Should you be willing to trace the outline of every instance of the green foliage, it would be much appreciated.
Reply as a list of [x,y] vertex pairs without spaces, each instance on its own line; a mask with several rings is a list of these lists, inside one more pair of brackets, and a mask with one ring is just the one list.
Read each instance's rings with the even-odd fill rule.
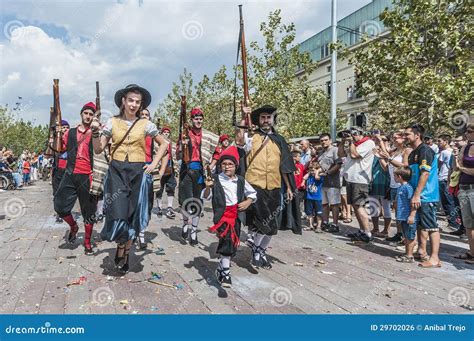
[[420,122],[434,132],[451,129],[453,125],[450,119],[450,113],[456,110],[472,110],[474,94],[474,70],[472,66],[473,56],[473,29],[472,2],[468,0],[425,1],[400,0],[395,2],[393,10],[383,12],[380,17],[386,27],[391,30],[389,35],[372,41],[366,36],[366,46],[355,51],[350,60],[360,72],[361,84],[360,93],[365,96],[376,95],[369,102],[371,111],[376,119],[374,123],[382,128],[397,126],[402,127],[412,122]]
[[13,151],[15,155],[20,155],[25,149],[33,152],[37,152],[41,150],[45,150],[49,130],[47,126],[35,126],[29,121],[25,121],[22,119],[18,120],[12,113],[5,108],[0,107],[0,145],[1,145]]
[[[281,23],[280,9],[269,14],[268,20],[261,24],[260,30],[264,39],[264,43],[261,47],[257,42],[251,42],[247,52],[249,88],[252,108],[256,108],[265,104],[272,104],[278,108],[278,119],[277,130],[287,137],[296,137],[316,134],[323,131],[329,131],[329,101],[322,90],[315,90],[308,84],[306,75],[311,73],[317,66],[311,59],[308,53],[302,53],[295,46],[295,27],[294,23],[286,24]],[[232,117],[234,102],[234,90],[233,77],[229,79],[226,66],[221,66],[217,72],[211,77],[204,75],[203,79],[193,88],[192,75],[185,70],[183,74],[179,76],[179,82],[173,84],[171,92],[159,107],[157,111],[157,116],[162,118],[162,122],[167,122],[176,130],[179,123],[180,94],[186,92],[188,99],[188,112],[192,104],[201,106],[205,114],[205,128],[217,134],[233,134]],[[243,86],[239,86],[236,97],[239,102],[243,97]],[[240,120],[240,108],[237,104],[238,112],[236,120]],[[239,65],[238,76],[242,80],[242,71]]]

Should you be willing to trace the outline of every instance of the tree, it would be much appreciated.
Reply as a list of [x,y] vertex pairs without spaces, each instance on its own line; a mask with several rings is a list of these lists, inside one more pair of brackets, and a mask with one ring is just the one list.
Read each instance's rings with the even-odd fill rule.
[[33,152],[44,151],[48,140],[49,130],[47,126],[35,126],[29,121],[25,121],[22,119],[18,120],[13,114],[11,110],[6,110],[8,109],[0,106],[0,145],[8,149],[12,150],[15,155],[20,155],[25,149]]
[[474,83],[474,71],[472,67],[473,53],[472,43],[473,39],[472,6],[470,0],[426,1],[399,0],[394,2],[394,9],[386,10],[379,17],[391,33],[373,40],[365,36],[363,48],[358,48],[349,60],[358,69],[360,80],[360,93],[370,99],[369,106],[374,118],[371,122],[380,127],[404,126],[412,122],[419,122],[434,132],[454,128],[456,123],[451,121],[450,113],[461,111],[467,113],[472,110]]
[[286,24],[281,23],[280,9],[270,13],[268,19],[260,25],[260,30],[264,38],[264,45],[260,46],[256,41],[250,43],[251,51],[248,57],[249,63],[249,84],[252,100],[255,106],[266,104],[272,104],[278,108],[278,132],[287,137],[295,137],[311,135],[325,131],[329,131],[329,102],[323,91],[312,88],[307,81],[307,77],[318,65],[311,60],[309,53],[302,53],[294,44],[296,30],[294,23]]
[[[249,51],[247,51],[250,95],[253,108],[266,104],[275,105],[278,109],[277,130],[287,137],[311,135],[324,131],[329,131],[329,102],[323,91],[313,89],[307,82],[307,74],[311,73],[317,65],[311,59],[308,53],[303,53],[294,45],[295,35],[295,27],[293,23],[287,25],[281,23],[280,9],[270,13],[268,20],[261,24],[260,30],[266,42],[261,46],[256,42],[251,42]],[[172,116],[170,124],[177,127],[179,117],[171,114],[179,112],[179,95],[185,90],[191,98],[187,103],[196,103],[202,107],[206,117],[205,127],[216,134],[233,133],[232,118],[234,99],[233,79],[228,78],[226,67],[224,65],[211,77],[205,75],[201,81],[192,89],[192,76],[186,71],[180,76],[179,85],[174,83],[171,92],[157,110],[157,116],[164,117],[168,114]],[[242,99],[242,89],[238,87],[236,99]],[[238,67],[238,77],[242,80],[241,67]]]
[[161,126],[168,125],[172,130],[172,132],[176,138],[179,126],[179,121],[181,105],[181,96],[184,95],[186,96],[188,112],[196,103],[195,94],[193,87],[194,80],[193,82],[192,74],[188,72],[186,68],[184,68],[183,73],[179,77],[178,83],[173,82],[171,91],[167,96],[162,103],[160,103],[154,115],[155,123],[159,118]]
[[226,68],[223,64],[220,69],[215,74],[211,80],[206,74],[201,81],[196,87],[196,100],[202,108],[205,114],[206,124],[206,129],[207,129],[219,135],[226,133],[228,134],[232,134],[234,130],[232,123],[233,101],[233,81],[227,77]]

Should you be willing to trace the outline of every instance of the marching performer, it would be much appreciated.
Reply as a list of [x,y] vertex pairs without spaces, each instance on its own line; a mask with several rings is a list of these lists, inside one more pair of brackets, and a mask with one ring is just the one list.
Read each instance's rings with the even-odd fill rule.
[[71,226],[67,239],[69,243],[73,243],[76,239],[79,228],[71,213],[77,199],[79,199],[81,213],[84,221],[85,231],[84,244],[85,254],[89,255],[93,253],[91,239],[96,210],[96,198],[89,192],[91,185],[91,178],[93,167],[93,153],[91,139],[91,122],[96,111],[96,107],[94,103],[90,102],[83,106],[80,113],[81,117],[81,123],[78,127],[70,129],[63,135],[61,151],[67,151],[67,165],[60,183],[54,197],[54,208],[58,215]]
[[[251,138],[242,128],[236,131],[236,143],[243,146],[247,153],[247,166],[245,178],[256,190],[258,200],[247,210],[247,224],[250,230],[256,232],[252,246],[252,258],[251,263],[253,267],[268,269],[272,267],[266,256],[266,250],[271,240],[272,236],[276,235],[279,229],[290,229],[297,234],[301,234],[301,224],[299,206],[297,201],[294,174],[296,168],[287,143],[283,137],[277,133],[274,127],[277,115],[275,106],[266,105],[253,111],[248,107],[243,107],[242,112],[246,115],[250,114],[252,124],[259,127]],[[241,125],[245,126],[245,120],[242,120]]]
[[[217,164],[219,160],[221,154],[230,144],[230,140],[228,135],[224,134],[219,137],[218,145],[216,147],[212,157],[212,160],[209,166],[212,171],[214,171]],[[217,173],[221,171],[217,169],[216,169],[217,170],[213,173]]]
[[[172,143],[170,137],[171,132],[170,128],[166,126],[161,129],[162,136],[169,142],[168,149],[168,153],[169,159],[165,169],[164,174],[161,178],[161,184],[160,188],[156,193],[158,208],[158,217],[162,216],[164,210],[165,216],[169,219],[175,219],[175,214],[173,208],[173,204],[175,192],[175,189],[177,185],[174,168],[174,164],[172,154]],[[165,211],[162,206],[162,197],[165,190],[167,195],[167,208]]]
[[[181,145],[181,142],[177,147],[179,152],[177,152],[178,159],[182,159],[179,177],[179,184],[178,199],[183,219],[182,233],[181,236],[184,241],[190,238],[189,245],[194,246],[198,244],[197,233],[197,229],[202,209],[202,203],[200,195],[204,185],[204,175],[201,150],[202,142],[202,129],[204,117],[202,110],[199,108],[193,108],[190,113],[192,125],[186,137],[186,146]],[[183,153],[185,147],[189,152],[189,160],[184,160]]]
[[[52,169],[52,177],[53,197],[56,193],[63,176],[66,169],[67,161],[67,152],[62,152],[64,153],[59,153],[57,160],[58,160],[57,165],[55,162]],[[61,120],[61,130],[63,135],[70,129],[69,123],[65,120]],[[63,219],[56,214],[56,222],[59,223],[63,222]],[[52,141],[50,141],[51,147],[52,149]],[[52,159],[55,160],[55,158]]]
[[[121,272],[126,273],[129,269],[129,254],[132,243],[147,226],[149,219],[148,208],[149,202],[148,198],[150,185],[152,187],[152,178],[149,174],[154,170],[166,152],[167,142],[159,133],[155,124],[148,120],[139,118],[142,108],[148,107],[151,101],[151,96],[148,90],[135,84],[131,84],[126,87],[117,91],[114,98],[115,103],[120,109],[119,114],[108,120],[102,131],[102,136],[99,135],[100,123],[96,117],[92,124],[94,153],[101,153],[110,140],[112,141],[110,163],[104,187],[105,215],[105,222],[101,235],[102,239],[117,242],[117,248],[114,261]],[[146,136],[150,136],[160,145],[150,165],[146,165]]]
[[219,238],[219,241],[216,252],[219,256],[219,264],[217,270],[217,278],[219,283],[224,287],[231,287],[232,283],[231,279],[230,270],[231,258],[236,254],[240,241],[240,236],[241,224],[245,224],[245,210],[253,203],[257,200],[256,192],[250,184],[241,176],[235,174],[239,163],[239,155],[236,146],[230,146],[220,155],[219,162],[217,166],[222,171],[205,180],[206,187],[203,191],[201,197],[206,200],[212,200],[212,204],[214,215],[213,220],[214,224],[208,231],[215,232]]

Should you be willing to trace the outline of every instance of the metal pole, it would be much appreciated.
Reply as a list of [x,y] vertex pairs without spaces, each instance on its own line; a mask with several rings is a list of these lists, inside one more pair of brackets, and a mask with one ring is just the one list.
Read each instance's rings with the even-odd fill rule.
[[[331,135],[334,142],[336,139],[336,86],[337,64],[337,53],[336,49],[333,49],[331,59],[331,117],[330,121]],[[337,42],[337,25],[336,4],[337,0],[332,0],[331,16],[332,42],[334,46]]]

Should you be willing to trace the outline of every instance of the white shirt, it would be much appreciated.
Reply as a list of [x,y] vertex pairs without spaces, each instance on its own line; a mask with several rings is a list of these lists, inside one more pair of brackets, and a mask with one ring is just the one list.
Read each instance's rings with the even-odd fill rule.
[[[394,171],[396,167],[391,163],[389,163],[388,169],[390,177],[390,188],[391,188],[395,189],[400,187],[401,185],[401,184],[395,181],[394,175]],[[397,161],[401,163],[403,160],[403,156],[404,155],[400,154],[394,157],[393,156],[393,160]]]
[[451,158],[452,153],[452,149],[445,149],[440,152],[439,159],[439,161],[441,165],[439,169],[438,176],[438,180],[442,181],[448,179],[448,177],[450,166],[449,162]]
[[[237,192],[237,184],[238,180],[237,176],[230,178],[223,173],[220,173],[218,177],[221,184],[223,188],[226,200],[226,206],[233,206],[238,203]],[[246,198],[251,198],[254,203],[257,199],[257,195],[255,190],[245,179],[244,194]],[[201,199],[206,200],[212,200],[212,189],[210,192],[208,197],[206,199],[204,196],[205,189],[203,189],[201,193]]]
[[344,179],[348,182],[362,184],[369,184],[372,180],[372,166],[374,157],[373,150],[376,147],[375,142],[369,139],[356,147],[356,151],[362,157],[355,159],[351,158],[350,153],[347,153],[347,157],[345,161],[343,172]]
[[[251,136],[250,138],[247,132],[245,132],[244,135],[244,139],[245,143],[244,147],[243,147],[246,153],[249,153],[252,149],[252,142],[253,140]],[[266,134],[268,135],[273,133],[273,131],[271,131]],[[270,138],[266,136],[265,139]]]
[[433,144],[429,146],[435,153],[436,154],[440,153],[439,152],[439,148],[437,144],[433,143]]

